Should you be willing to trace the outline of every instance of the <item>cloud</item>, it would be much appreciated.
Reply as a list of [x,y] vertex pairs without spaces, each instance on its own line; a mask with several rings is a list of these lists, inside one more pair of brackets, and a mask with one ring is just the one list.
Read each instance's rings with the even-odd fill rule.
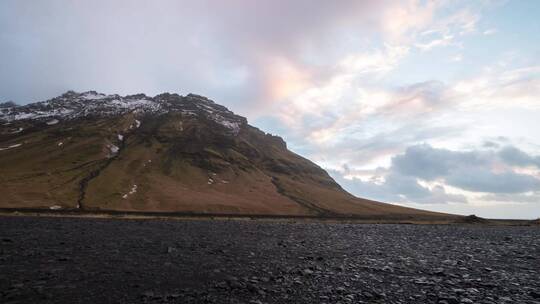
[[[313,142],[323,144],[339,139],[340,134],[350,134],[352,128],[359,129],[376,128],[379,132],[381,139],[400,129],[411,129],[422,134],[426,133],[414,123],[414,117],[420,117],[425,120],[429,119],[430,115],[445,107],[445,102],[441,95],[445,87],[440,81],[429,81],[388,89],[369,84],[362,79],[363,86],[358,86],[358,81],[365,76],[355,74],[348,77],[339,77],[327,84],[307,91],[279,107],[275,115],[288,127],[291,133],[298,133],[298,137],[307,138]],[[447,126],[430,126],[431,129],[435,128],[441,131]],[[411,137],[416,135],[402,132],[401,136]],[[348,142],[355,139],[347,138]]]
[[499,148],[500,146],[500,144],[496,142],[488,140],[483,142],[483,147],[488,148]]
[[24,103],[54,96],[67,89],[84,90],[89,89],[124,94],[144,91],[150,95],[166,91],[195,91],[231,105],[236,103],[242,111],[257,114],[270,108],[269,104],[301,98],[297,95],[311,95],[318,87],[335,86],[350,81],[353,90],[361,73],[367,78],[379,77],[394,69],[409,51],[419,33],[433,27],[435,32],[450,35],[469,27],[471,15],[460,11],[438,21],[433,17],[446,6],[436,1],[366,1],[345,0],[338,5],[325,1],[283,1],[257,2],[241,0],[223,2],[182,0],[140,1],[110,1],[76,2],[61,0],[24,2],[9,0],[0,3],[0,64],[5,72],[0,77],[0,91],[3,99],[11,99]]
[[540,203],[540,192],[532,192],[534,193],[518,194],[490,194],[482,196],[480,199],[484,201],[506,202],[529,203]]
[[395,68],[398,62],[408,53],[409,49],[407,47],[396,45],[397,46],[385,45],[384,50],[376,50],[371,52],[351,54],[347,56],[339,62],[338,66],[343,72],[353,74],[350,76],[356,76],[366,74],[375,75],[379,74],[383,75]]
[[380,128],[380,132],[367,132],[363,134],[350,135],[346,130],[338,131],[343,136],[336,142],[328,142],[312,147],[313,151],[306,151],[312,158],[321,163],[334,168],[336,164],[331,161],[335,160],[341,163],[345,162],[355,167],[360,167],[379,162],[384,162],[383,166],[390,161],[391,157],[401,152],[409,144],[421,143],[430,140],[452,136],[459,133],[459,129],[433,126],[426,126],[420,123],[411,122],[401,126],[387,130],[380,126],[378,122],[371,123],[368,121],[359,125],[360,130],[365,129]]
[[453,40],[454,37],[451,35],[445,35],[441,37],[430,41],[425,43],[419,43],[415,44],[415,46],[423,51],[428,51],[436,47],[442,46],[446,46],[450,45]]
[[[370,171],[357,171],[348,165],[339,170],[331,171],[332,176],[336,177],[346,189],[360,196],[393,202],[408,202],[434,204],[441,203],[467,203],[468,199],[465,193],[482,193],[480,200],[489,201],[507,201],[514,197],[518,201],[532,201],[534,197],[526,193],[533,192],[540,192],[540,179],[534,175],[519,173],[512,169],[514,165],[530,165],[535,158],[512,146],[501,148],[495,151],[491,150],[455,151],[447,149],[435,148],[426,144],[412,146],[406,149],[404,153],[394,156],[389,167]],[[452,187],[452,192],[447,191],[447,187]]]
[[0,89],[7,98],[25,102],[56,95],[66,89],[95,89],[109,92],[130,93],[143,91],[150,94],[166,91],[192,90],[228,101],[232,95],[243,104],[251,106],[295,93],[309,81],[322,75],[314,62],[321,61],[326,66],[343,58],[344,51],[336,52],[336,48],[345,49],[352,28],[355,35],[369,35],[381,27],[380,17],[389,1],[344,1],[338,5],[324,1],[272,1],[268,2],[237,0],[224,2],[183,0],[139,1],[111,1],[99,0],[88,2],[53,0],[46,3],[35,1],[24,2],[8,0],[0,3],[0,64],[5,72],[0,79]]
[[448,46],[458,46],[461,44],[458,38],[464,35],[475,33],[477,24],[480,18],[478,14],[472,13],[469,9],[465,8],[439,19],[434,20],[424,31],[416,34],[416,43],[413,45],[423,52],[430,51],[434,48]]
[[535,157],[530,155],[523,151],[513,146],[506,146],[497,152],[499,157],[508,164],[518,166],[536,166],[540,169],[540,156]]
[[[496,157],[492,152],[475,150],[465,152],[434,148],[428,145],[411,146],[403,154],[395,156],[392,161],[392,169],[402,174],[430,181],[441,179],[449,185],[466,190],[476,192],[507,193],[517,193],[540,189],[540,179],[530,175],[517,173],[509,168],[502,167],[497,168],[498,163]],[[506,165],[519,165],[528,164],[536,160],[515,147],[507,147],[498,151]]]
[[495,65],[486,68],[481,75],[458,81],[449,87],[445,94],[447,98],[454,101],[463,111],[481,110],[483,111],[497,109],[513,108],[536,109],[540,109],[540,104],[538,96],[540,96],[540,66],[536,65],[523,67],[511,68]]
[[413,177],[392,173],[386,176],[384,181],[374,179],[365,181],[358,178],[353,178],[347,179],[342,177],[338,171],[330,171],[340,184],[353,193],[361,194],[364,197],[374,198],[379,200],[388,202],[407,203],[434,204],[459,203],[467,203],[467,199],[464,195],[447,193],[445,187],[439,184],[435,185],[431,188],[423,186]]
[[449,175],[444,177],[445,182],[455,187],[470,191],[477,192],[504,193],[519,193],[540,190],[540,179],[530,175],[516,173],[512,171],[508,171],[500,173],[496,173],[486,168],[471,167],[467,169],[461,168],[452,171]]
[[456,55],[451,57],[450,60],[454,62],[461,62],[463,60],[463,56],[462,54],[458,54]]
[[397,155],[392,160],[392,165],[395,170],[403,174],[413,176],[427,180],[432,180],[449,175],[451,171],[461,167],[470,168],[476,166],[484,166],[488,165],[486,158],[478,152],[458,152],[445,149],[436,149],[426,144],[409,147],[404,154]]

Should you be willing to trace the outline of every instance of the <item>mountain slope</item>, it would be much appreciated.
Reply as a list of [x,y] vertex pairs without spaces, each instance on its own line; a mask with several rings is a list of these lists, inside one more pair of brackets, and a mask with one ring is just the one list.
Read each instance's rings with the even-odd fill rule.
[[204,97],[191,94],[184,96],[166,93],[151,98],[142,94],[132,96],[106,95],[93,92],[80,93],[68,92],[58,97],[44,102],[22,106],[6,105],[0,108],[0,188],[2,208],[40,208],[63,209],[248,214],[388,217],[394,218],[427,217],[443,217],[447,215],[396,206],[357,198],[346,192],[322,169],[310,161],[288,150],[284,141],[279,137],[267,134],[248,124],[246,119]]

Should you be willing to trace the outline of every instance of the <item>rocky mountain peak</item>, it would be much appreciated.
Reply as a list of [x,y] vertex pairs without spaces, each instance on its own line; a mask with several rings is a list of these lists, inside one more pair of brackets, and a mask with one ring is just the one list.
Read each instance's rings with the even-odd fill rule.
[[4,104],[0,109],[0,122],[9,123],[16,121],[33,121],[40,122],[54,120],[64,121],[88,117],[111,117],[124,115],[131,112],[136,115],[153,114],[159,115],[174,112],[203,117],[214,121],[237,134],[242,126],[247,124],[247,119],[234,113],[225,107],[217,104],[208,98],[200,95],[190,94],[183,96],[176,94],[164,93],[151,97],[144,94],[121,96],[116,94],[109,95],[93,91],[79,93],[74,91],[69,91],[57,97],[44,101],[21,106],[13,104]]

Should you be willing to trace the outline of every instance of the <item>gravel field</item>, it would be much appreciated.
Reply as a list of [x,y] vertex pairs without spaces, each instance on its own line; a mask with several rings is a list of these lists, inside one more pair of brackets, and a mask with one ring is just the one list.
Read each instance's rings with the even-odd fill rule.
[[220,221],[128,220],[20,217],[0,217],[0,303],[312,303],[540,303],[540,229],[536,227],[493,227],[477,225],[390,225],[269,222],[261,221]]

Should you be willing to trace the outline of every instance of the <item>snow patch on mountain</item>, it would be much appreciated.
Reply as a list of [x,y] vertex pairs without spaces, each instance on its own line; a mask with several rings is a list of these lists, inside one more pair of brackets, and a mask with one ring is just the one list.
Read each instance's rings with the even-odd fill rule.
[[111,157],[118,153],[119,151],[119,147],[113,144],[108,144],[107,147],[108,148],[110,153],[109,157]]
[[81,94],[81,98],[88,100],[95,100],[102,99],[107,97],[107,95],[101,93],[93,92],[86,92]]
[[240,129],[240,124],[237,122],[233,122],[226,120],[216,120],[218,123],[231,130],[235,135],[239,133]]
[[22,144],[19,143],[19,144],[10,145],[10,146],[4,148],[0,148],[0,151],[6,150],[14,148],[16,148],[22,145]]
[[132,195],[136,193],[137,191],[137,186],[135,183],[131,188],[129,192],[123,195],[122,196],[123,199],[127,199],[129,195]]
[[[201,116],[211,120],[222,126],[230,133],[237,135],[243,125],[247,124],[247,120],[224,107],[203,96],[192,94],[183,97],[179,95],[166,93],[151,97],[142,94],[125,96],[113,95],[108,95],[92,91],[80,93],[70,91],[58,97],[46,101],[20,106],[14,106],[0,109],[0,122],[9,123],[20,121],[39,121],[51,125],[64,121],[87,117],[105,117],[123,115],[131,112],[136,115],[151,114],[162,114],[170,112],[179,112],[186,115]],[[135,125],[138,129],[141,124],[140,120],[135,120]]]

